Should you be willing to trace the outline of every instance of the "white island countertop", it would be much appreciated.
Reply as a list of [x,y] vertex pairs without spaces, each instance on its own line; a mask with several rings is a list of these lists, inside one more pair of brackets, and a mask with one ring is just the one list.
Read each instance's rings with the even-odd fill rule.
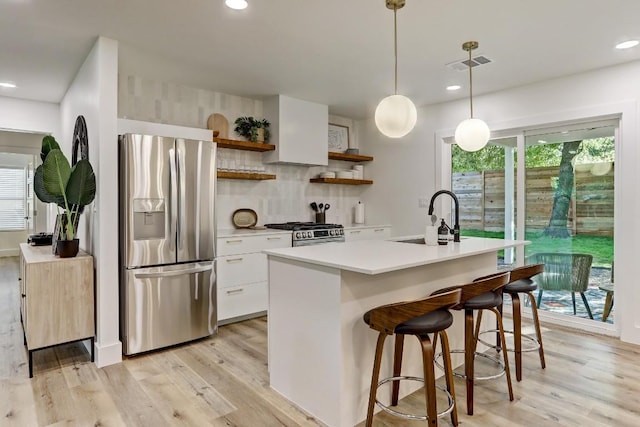
[[373,275],[456,259],[491,252],[507,248],[525,245],[531,242],[523,240],[508,240],[484,238],[462,237],[461,242],[438,246],[428,246],[424,244],[406,243],[388,240],[374,240],[339,243],[329,243],[310,246],[264,250],[267,255],[360,273]]

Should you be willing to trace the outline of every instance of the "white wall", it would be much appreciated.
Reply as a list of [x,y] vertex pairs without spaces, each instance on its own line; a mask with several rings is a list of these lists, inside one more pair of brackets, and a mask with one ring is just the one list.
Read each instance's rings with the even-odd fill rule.
[[57,137],[60,135],[60,110],[58,104],[40,102],[4,97],[0,97],[0,129],[33,132],[47,134],[51,134]]
[[96,42],[61,102],[61,121],[62,137],[59,143],[69,159],[72,154],[71,144],[75,122],[78,115],[83,115],[86,120],[89,144],[89,159],[94,169],[97,181],[97,189],[93,209],[89,205],[85,210],[79,234],[83,248],[94,255],[96,274],[96,339],[95,346],[96,364],[100,367],[121,361],[121,343],[119,339],[118,263],[117,164],[117,72],[118,50],[117,41],[100,37]]
[[[622,115],[620,139],[616,148],[615,257],[616,261],[616,322],[622,340],[640,344],[640,311],[634,308],[640,301],[640,288],[635,285],[633,267],[640,231],[636,218],[640,213],[640,189],[638,185],[637,166],[640,160],[638,126],[639,119],[638,102],[640,95],[640,61],[486,95],[474,97],[474,111],[476,116],[485,120],[492,129],[535,127],[551,123],[612,114]],[[366,194],[369,212],[377,222],[391,222],[394,235],[421,233],[426,223],[426,208],[418,208],[417,197],[430,197],[434,191],[444,186],[440,174],[442,143],[435,135],[452,135],[456,125],[468,116],[468,99],[419,109],[416,129],[400,142],[393,143],[379,134],[372,120],[358,122],[362,148],[376,157],[373,170],[376,183]]]
[[[242,208],[252,208],[258,213],[258,224],[289,221],[314,221],[314,214],[309,205],[312,201],[331,203],[331,208],[326,214],[326,222],[350,224],[353,219],[353,207],[367,190],[366,186],[313,184],[308,181],[324,170],[348,170],[354,165],[350,162],[330,161],[328,167],[314,167],[291,165],[262,164],[262,153],[224,149],[219,149],[218,154],[218,164],[224,161],[251,167],[263,165],[268,173],[277,175],[277,179],[269,181],[218,180],[217,197],[217,217],[218,229],[233,228],[231,218],[234,210]],[[136,75],[121,61],[119,72],[118,116],[122,118],[206,129],[208,116],[216,112],[222,114],[229,120],[229,137],[234,139],[233,122],[239,116],[262,117],[262,101],[159,81]],[[351,127],[352,146],[357,147],[357,134],[351,119],[330,115],[330,122]],[[366,163],[364,173],[367,178],[369,171]]]

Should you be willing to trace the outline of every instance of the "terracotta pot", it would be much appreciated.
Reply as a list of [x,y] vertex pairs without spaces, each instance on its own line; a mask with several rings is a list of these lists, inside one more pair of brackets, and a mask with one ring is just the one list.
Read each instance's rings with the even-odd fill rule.
[[79,239],[75,239],[71,240],[57,240],[56,245],[56,251],[58,256],[62,258],[74,257],[78,254],[79,250]]

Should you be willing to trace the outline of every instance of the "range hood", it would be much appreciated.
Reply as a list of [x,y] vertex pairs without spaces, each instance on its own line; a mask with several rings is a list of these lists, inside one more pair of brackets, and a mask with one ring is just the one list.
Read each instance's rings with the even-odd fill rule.
[[328,166],[328,106],[303,100],[296,99],[282,95],[276,95],[266,99],[263,104],[263,112],[265,117],[271,124],[271,137],[269,142],[277,147],[274,151],[263,154],[263,163],[279,163]]

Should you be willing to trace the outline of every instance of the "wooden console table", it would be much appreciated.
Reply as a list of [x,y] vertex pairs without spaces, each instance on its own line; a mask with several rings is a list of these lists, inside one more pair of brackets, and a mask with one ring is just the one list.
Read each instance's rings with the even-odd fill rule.
[[91,361],[94,362],[94,341],[95,333],[94,304],[93,257],[82,251],[74,258],[60,258],[53,255],[50,246],[31,246],[23,242],[20,246],[20,285],[21,305],[20,310],[25,342],[29,356],[29,376],[33,377],[33,351],[81,340],[91,339]]

